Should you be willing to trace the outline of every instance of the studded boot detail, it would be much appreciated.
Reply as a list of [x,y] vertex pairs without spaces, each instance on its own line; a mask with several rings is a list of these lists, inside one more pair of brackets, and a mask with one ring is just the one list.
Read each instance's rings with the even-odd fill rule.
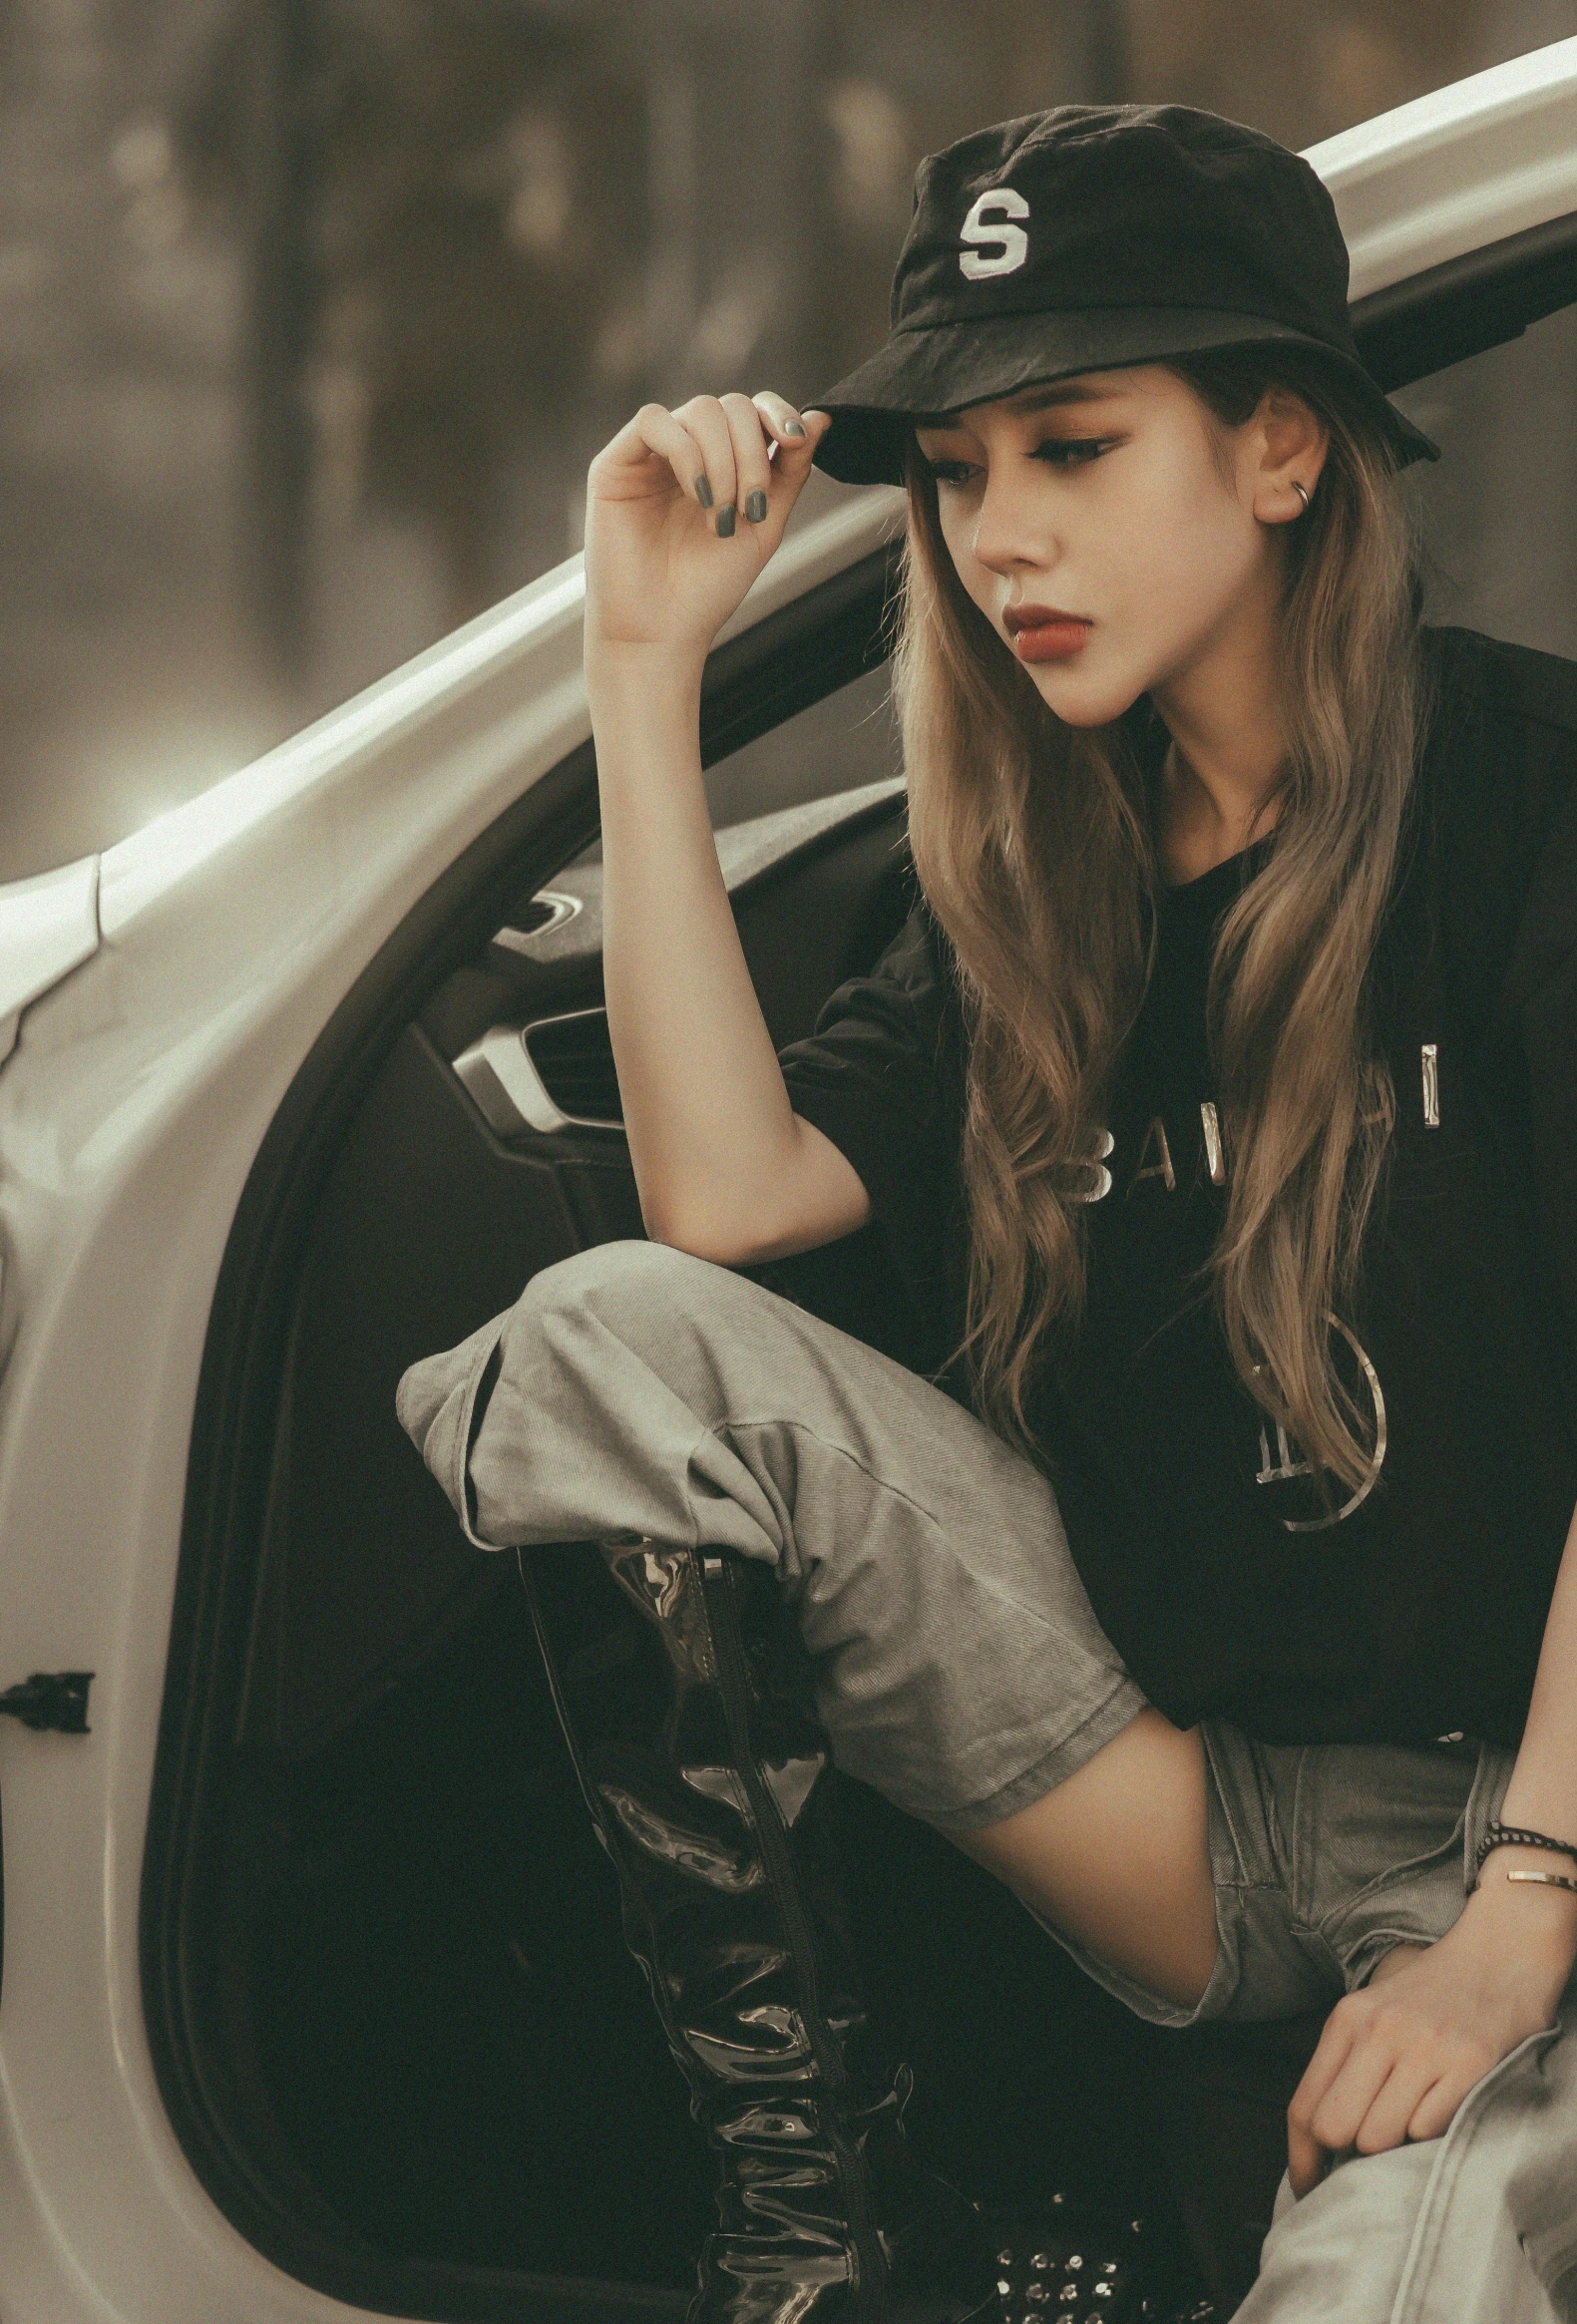
[[634,1536],[522,1552],[521,1566],[561,1722],[597,1833],[618,1874],[625,1941],[646,1976],[670,2049],[690,2090],[690,2111],[719,2157],[718,2224],[703,2247],[686,2324],[981,2324],[996,2310],[995,2265],[976,2204],[919,2162],[903,2130],[912,2072],[886,2054],[864,2004],[828,1827],[830,1749],[813,1708],[807,1655],[770,1569],[728,1553],[672,1549]]

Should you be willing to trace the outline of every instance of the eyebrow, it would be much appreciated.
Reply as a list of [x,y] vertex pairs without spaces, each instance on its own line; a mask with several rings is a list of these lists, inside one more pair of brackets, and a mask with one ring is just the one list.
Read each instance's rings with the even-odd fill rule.
[[[1109,402],[1120,394],[1121,390],[1096,390],[1073,379],[1026,390],[1006,401],[1008,409],[1016,415],[1025,416],[1052,406]],[[910,415],[913,427],[945,428],[964,424],[969,406],[955,412],[923,413]]]

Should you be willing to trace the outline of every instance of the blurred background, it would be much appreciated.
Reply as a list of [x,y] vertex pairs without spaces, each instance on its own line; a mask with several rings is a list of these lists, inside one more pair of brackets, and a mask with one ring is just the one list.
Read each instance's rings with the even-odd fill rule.
[[[638,402],[771,384],[805,402],[885,336],[888,287],[918,158],[971,128],[1063,101],[1181,102],[1217,110],[1300,148],[1477,69],[1577,32],[1577,0],[0,0],[0,879],[19,878],[108,844],[224,774],[581,547],[586,464]],[[1577,653],[1549,608],[1572,603],[1577,520],[1574,330],[1557,316],[1500,359],[1397,400],[1454,441],[1428,486],[1452,508],[1451,537],[1490,553],[1519,487],[1543,510],[1542,544],[1491,561],[1471,617],[1527,641]]]

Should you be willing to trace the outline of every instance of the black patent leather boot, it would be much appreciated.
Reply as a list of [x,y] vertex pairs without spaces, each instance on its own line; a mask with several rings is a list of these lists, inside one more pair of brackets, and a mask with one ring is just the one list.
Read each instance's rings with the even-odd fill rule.
[[813,1712],[807,1656],[769,1569],[731,1554],[671,1549],[634,1537],[522,1552],[521,1566],[562,1725],[599,1836],[618,1873],[625,1941],[644,1971],[673,2055],[691,2092],[690,2110],[719,2157],[718,2226],[706,2239],[686,2324],[967,2324],[994,2313],[996,2269],[976,2204],[917,2161],[903,2130],[911,2070],[886,2055],[866,2010],[834,1865],[828,1821],[828,1743]]

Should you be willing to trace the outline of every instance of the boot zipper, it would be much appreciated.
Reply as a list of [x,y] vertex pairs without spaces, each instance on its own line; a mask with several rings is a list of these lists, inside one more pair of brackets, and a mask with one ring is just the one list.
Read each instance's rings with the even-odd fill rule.
[[[757,1769],[748,1732],[750,1677],[738,1631],[733,1577],[725,1559],[699,1555],[704,1600],[712,1599],[711,1584],[724,1595],[724,1619],[710,1623],[719,1666],[720,1689],[731,1745],[777,1894],[791,1952],[799,1969],[803,1996],[802,2019],[815,2064],[830,2090],[846,2085],[847,2071],[822,2016],[817,1986],[813,1937],[798,1900],[797,1885],[779,1806]],[[828,2141],[842,2169],[850,2230],[865,2287],[879,2297],[884,2317],[889,2310],[887,2268],[870,2214],[863,2166],[856,2148],[835,2124],[823,2119]]]

